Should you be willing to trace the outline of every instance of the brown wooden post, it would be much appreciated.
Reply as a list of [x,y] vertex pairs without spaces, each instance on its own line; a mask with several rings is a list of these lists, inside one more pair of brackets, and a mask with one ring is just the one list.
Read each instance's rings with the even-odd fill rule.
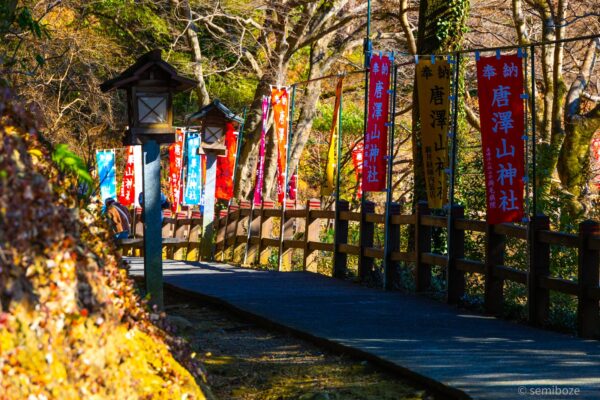
[[220,210],[216,217],[215,223],[217,235],[216,233],[215,255],[215,259],[219,260],[223,259],[226,245],[225,243],[226,239],[226,219],[228,210]]
[[578,282],[579,288],[577,318],[577,326],[578,336],[592,339],[600,337],[600,310],[599,301],[589,296],[589,289],[594,288],[598,288],[600,277],[600,251],[589,248],[589,239],[594,236],[599,237],[600,233],[600,223],[591,220],[587,220],[579,224],[579,245],[578,268]]
[[485,312],[494,315],[501,315],[504,301],[503,292],[504,280],[495,274],[496,266],[504,264],[504,256],[506,244],[506,240],[505,235],[495,233],[494,225],[486,224],[485,259],[484,306]]
[[240,211],[238,220],[236,223],[236,227],[235,231],[233,251],[233,261],[241,264],[245,250],[244,245],[245,247],[246,239],[247,235],[245,235],[246,229],[249,229],[249,214],[251,206],[251,202],[243,199],[240,203]]
[[422,254],[431,252],[431,248],[432,232],[431,227],[422,225],[421,220],[421,216],[430,215],[431,212],[426,201],[421,201],[417,204],[416,215],[417,213],[415,228],[415,255],[416,259],[415,272],[415,290],[418,292],[422,292],[428,290],[431,284],[431,266],[422,262]]
[[348,227],[349,223],[348,220],[340,220],[340,212],[349,211],[349,202],[344,200],[339,200],[336,205],[335,220],[334,242],[333,277],[344,279],[347,275],[347,254],[339,251],[339,246],[342,244],[347,244],[348,240]]
[[226,261],[233,261],[233,253],[235,246],[235,238],[237,231],[237,225],[240,218],[240,208],[237,203],[231,202],[231,204],[228,208],[228,213],[226,219],[225,251],[224,256]]
[[455,220],[464,218],[464,207],[459,205],[453,205],[450,211],[451,215],[448,235],[452,236],[451,244],[452,248],[448,250],[447,287],[447,297],[446,299],[449,304],[456,304],[463,298],[465,291],[465,272],[457,269],[456,260],[464,258],[465,244],[465,231],[454,228],[456,227]]
[[362,205],[360,227],[360,244],[358,268],[359,281],[364,281],[366,277],[373,269],[373,259],[365,256],[364,252],[366,248],[373,247],[374,239],[374,223],[366,221],[366,215],[369,214],[374,213],[375,209],[375,203],[370,201],[363,201]]
[[258,251],[259,245],[256,241],[260,242],[261,209],[256,209],[256,206],[251,208],[251,218],[249,224],[249,232],[247,244],[247,251],[246,262],[248,265],[252,265],[256,264],[257,260]]
[[310,242],[319,242],[320,226],[320,219],[313,218],[311,215],[311,210],[316,210],[320,208],[320,201],[317,199],[309,199],[306,204],[305,228],[304,235],[304,250],[303,271],[318,272],[317,267],[317,255],[314,250],[310,250]]
[[271,234],[273,229],[273,224],[272,217],[266,217],[264,213],[266,209],[273,209],[275,204],[271,201],[263,201],[260,211],[261,220],[259,251],[259,264],[262,266],[266,266],[269,264],[269,260],[271,253],[271,249],[269,246],[265,246],[263,242],[263,238],[271,238]]
[[201,215],[199,211],[191,211],[191,221],[186,258],[187,261],[198,261],[199,257],[201,230],[202,226]]
[[[282,227],[281,235],[280,240],[283,240],[282,249],[282,254],[280,254],[281,260],[281,271],[292,271],[292,263],[293,249],[291,248],[286,249],[286,241],[292,240],[295,232],[294,231],[295,223],[294,225],[295,218],[286,218],[285,214],[281,214],[284,216],[284,223]],[[295,203],[290,201],[291,202],[286,202],[286,210],[291,210],[295,208]]]
[[188,246],[189,235],[190,231],[191,220],[188,215],[187,211],[176,213],[175,233],[175,237],[177,241],[174,245],[175,248],[174,257],[175,260],[183,260],[185,252]]
[[528,282],[528,319],[531,324],[538,326],[545,324],[548,319],[549,309],[549,290],[540,286],[540,278],[549,276],[550,272],[550,245],[539,241],[538,236],[539,231],[546,230],[550,228],[549,218],[544,215],[538,215],[531,220],[529,224],[529,239],[530,253]]
[[399,266],[398,262],[392,261],[392,253],[400,250],[400,224],[392,224],[391,218],[395,215],[401,215],[401,207],[399,203],[394,202],[389,205],[389,214],[390,220],[384,222],[389,225],[389,234],[388,243],[389,249],[387,253],[388,260],[387,261],[387,268],[385,272],[387,276],[385,280],[386,285],[385,289],[390,290],[394,288],[395,279]]

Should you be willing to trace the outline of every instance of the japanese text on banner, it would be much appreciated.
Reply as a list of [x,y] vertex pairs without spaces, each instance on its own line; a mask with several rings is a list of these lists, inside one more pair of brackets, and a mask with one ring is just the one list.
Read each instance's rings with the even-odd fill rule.
[[420,60],[416,67],[419,104],[419,111],[421,122],[421,147],[426,186],[428,204],[429,208],[441,208],[447,200],[447,176],[446,171],[449,165],[448,148],[448,134],[450,123],[449,113],[450,75],[450,66],[446,60],[438,60],[433,63],[429,60]]
[[181,204],[183,195],[182,190],[181,179],[183,163],[183,152],[184,134],[181,129],[177,129],[176,134],[176,141],[169,146],[169,157],[170,163],[169,174],[169,178],[171,201],[171,207],[173,212],[177,212],[179,205]]
[[225,132],[225,140],[226,154],[222,156],[217,156],[217,177],[215,193],[215,198],[227,201],[233,197],[233,175],[234,171],[237,146],[237,132],[234,132],[234,128],[232,122],[227,122]]
[[357,184],[357,199],[362,199],[362,174],[364,151],[364,147],[362,139],[356,145],[352,151],[352,156],[353,164],[355,171],[355,176]]
[[523,206],[524,148],[523,136],[524,132],[524,107],[522,98],[523,82],[522,59],[517,55],[505,55],[501,57],[481,57],[477,64],[479,101],[487,201],[487,223],[492,224],[521,221],[524,214]]
[[269,105],[270,104],[269,97],[263,95],[262,102],[262,125],[259,149],[259,155],[257,172],[254,191],[254,205],[260,205],[262,201],[262,193],[263,187],[265,166],[266,136],[268,123]]
[[202,176],[200,155],[198,153],[200,145],[200,136],[196,133],[189,133],[186,138],[187,158],[187,177],[185,187],[184,203],[187,205],[199,205],[201,198]]
[[100,192],[103,203],[108,198],[113,198],[114,200],[117,196],[116,183],[115,154],[113,150],[96,151],[96,157],[98,172],[98,177],[100,184]]
[[386,55],[373,54],[370,63],[368,108],[366,134],[364,140],[364,148],[362,186],[363,191],[384,191],[386,187],[387,145],[389,102],[389,93],[391,66],[391,59]]
[[277,147],[278,151],[277,162],[277,189],[278,201],[282,203],[285,195],[287,158],[289,115],[289,96],[287,88],[277,88],[273,87],[271,94],[271,101],[273,109],[273,116],[275,135],[277,139]]
[[127,156],[126,160],[125,169],[123,175],[122,183],[120,189],[118,199],[119,203],[125,206],[129,206],[133,204],[135,199],[135,174],[134,151],[134,146],[128,146],[126,152]]

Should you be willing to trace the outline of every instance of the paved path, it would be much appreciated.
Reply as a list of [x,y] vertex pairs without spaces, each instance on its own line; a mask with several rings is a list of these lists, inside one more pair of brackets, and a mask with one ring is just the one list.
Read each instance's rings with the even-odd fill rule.
[[[470,313],[418,296],[365,288],[358,285],[308,273],[280,273],[245,269],[219,264],[189,264],[166,260],[164,268],[165,283],[186,291],[194,292],[242,311],[321,340],[353,349],[360,354],[394,365],[424,382],[441,383],[448,393],[461,397],[480,399],[600,399],[600,342],[579,340],[573,337],[535,329],[515,323]],[[132,258],[132,274],[143,275],[142,259]]]

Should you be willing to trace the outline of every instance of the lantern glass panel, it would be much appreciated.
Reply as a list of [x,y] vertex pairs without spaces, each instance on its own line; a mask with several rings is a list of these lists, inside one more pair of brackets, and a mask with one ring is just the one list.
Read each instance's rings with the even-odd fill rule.
[[139,122],[144,124],[165,123],[167,122],[167,96],[153,95],[140,95],[138,98],[138,110]]
[[218,126],[206,126],[204,134],[203,141],[208,144],[213,144],[219,142],[223,136],[223,128]]

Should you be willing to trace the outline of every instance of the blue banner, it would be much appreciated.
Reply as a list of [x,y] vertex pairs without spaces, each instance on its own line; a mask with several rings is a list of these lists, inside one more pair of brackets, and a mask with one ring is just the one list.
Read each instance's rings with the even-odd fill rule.
[[186,139],[187,157],[187,176],[184,195],[184,204],[189,205],[199,205],[201,200],[202,175],[201,170],[201,162],[200,155],[197,153],[200,146],[200,138],[198,134],[188,134]]
[[96,151],[96,157],[98,172],[98,177],[100,184],[100,189],[101,197],[103,202],[108,198],[117,199],[116,174],[115,163],[115,154],[113,150]]

